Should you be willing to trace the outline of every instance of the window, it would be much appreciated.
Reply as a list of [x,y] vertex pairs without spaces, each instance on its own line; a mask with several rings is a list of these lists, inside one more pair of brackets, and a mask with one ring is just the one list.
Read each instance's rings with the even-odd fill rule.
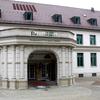
[[1,17],[1,8],[0,10],[0,19]]
[[90,35],[90,43],[91,45],[95,45],[96,43],[96,36],[94,35]]
[[79,77],[84,77],[84,75],[83,74],[79,74]]
[[77,44],[83,44],[83,35],[81,34],[77,34]]
[[33,20],[33,13],[31,12],[25,12],[24,15],[24,19],[27,20]]
[[96,73],[92,73],[93,78],[94,77],[98,75]]
[[91,66],[96,66],[97,64],[96,53],[91,53]]
[[52,18],[54,22],[58,22],[62,23],[62,15],[58,14],[56,14],[52,16]]
[[81,24],[80,21],[80,17],[79,16],[75,16],[71,18],[71,19],[74,24]]
[[77,53],[77,66],[80,67],[84,66],[84,60],[83,53]]
[[95,18],[91,18],[86,21],[90,22],[88,23],[95,26],[97,26],[97,19]]

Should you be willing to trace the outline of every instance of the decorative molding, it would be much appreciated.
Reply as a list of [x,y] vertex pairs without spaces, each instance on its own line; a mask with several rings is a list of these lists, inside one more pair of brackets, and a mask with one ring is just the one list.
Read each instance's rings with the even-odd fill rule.
[[100,52],[100,46],[77,46],[77,47],[72,50],[75,51],[82,51],[86,52],[89,51],[94,52],[92,51],[99,52]]
[[15,62],[15,64],[20,64],[20,62]]
[[12,62],[8,62],[7,64],[12,64]]
[[69,63],[67,60],[65,63]]
[[4,64],[4,62],[1,63]]
[[27,64],[27,62],[24,62],[24,64]]

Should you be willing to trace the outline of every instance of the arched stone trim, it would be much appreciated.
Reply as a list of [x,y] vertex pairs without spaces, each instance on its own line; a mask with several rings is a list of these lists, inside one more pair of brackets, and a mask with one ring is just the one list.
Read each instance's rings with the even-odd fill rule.
[[51,52],[55,55],[57,60],[60,61],[59,55],[59,51],[55,48],[45,47],[32,47],[34,48],[30,48],[30,50],[28,50],[26,58],[28,62],[29,55],[34,52],[37,51],[46,51]]
[[[61,53],[60,49],[54,48],[50,47],[52,48],[48,47],[33,47],[32,49],[31,47],[27,54],[27,63],[28,65],[28,61],[30,54],[38,51],[47,51],[53,53],[55,55],[57,62],[57,84],[59,84],[60,72],[61,67],[60,69],[61,66],[59,66],[60,59],[60,55]],[[28,49],[27,48],[27,50],[28,50]]]

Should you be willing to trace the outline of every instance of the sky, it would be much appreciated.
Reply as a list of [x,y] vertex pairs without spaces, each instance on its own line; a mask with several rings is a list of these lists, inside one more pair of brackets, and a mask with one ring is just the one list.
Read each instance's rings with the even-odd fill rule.
[[100,10],[100,0],[16,0],[14,1],[19,1],[32,2],[38,3],[49,4],[58,5],[72,7],[83,8],[87,9],[91,9],[92,6],[95,10]]

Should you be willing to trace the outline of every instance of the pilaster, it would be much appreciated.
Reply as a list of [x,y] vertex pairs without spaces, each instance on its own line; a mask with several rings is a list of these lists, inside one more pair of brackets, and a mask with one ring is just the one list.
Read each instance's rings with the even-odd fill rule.
[[2,82],[2,88],[6,89],[7,87],[8,89],[8,68],[7,63],[8,59],[7,54],[7,46],[3,46],[2,57],[3,55],[3,63],[2,61],[3,65],[3,69]]
[[24,46],[20,46],[20,79],[24,79]]
[[67,47],[63,47],[62,50],[62,76],[59,81],[59,85],[64,86],[68,86],[73,84],[73,80],[72,71],[72,49],[70,47],[66,48]]
[[68,76],[72,76],[72,48],[68,48]]
[[19,72],[20,70],[19,78],[16,82],[16,88],[19,89],[27,89],[28,87],[27,80],[25,78],[25,70],[24,66],[25,68],[24,63],[24,45],[20,46],[20,67]]
[[63,47],[62,48],[62,77],[66,77],[66,73],[65,62],[65,49],[67,48]]
[[12,54],[11,53],[12,57],[12,74],[10,79],[9,80],[9,89],[16,89],[16,72],[15,59],[16,61],[15,57],[16,53],[15,55],[15,46],[11,46]]

